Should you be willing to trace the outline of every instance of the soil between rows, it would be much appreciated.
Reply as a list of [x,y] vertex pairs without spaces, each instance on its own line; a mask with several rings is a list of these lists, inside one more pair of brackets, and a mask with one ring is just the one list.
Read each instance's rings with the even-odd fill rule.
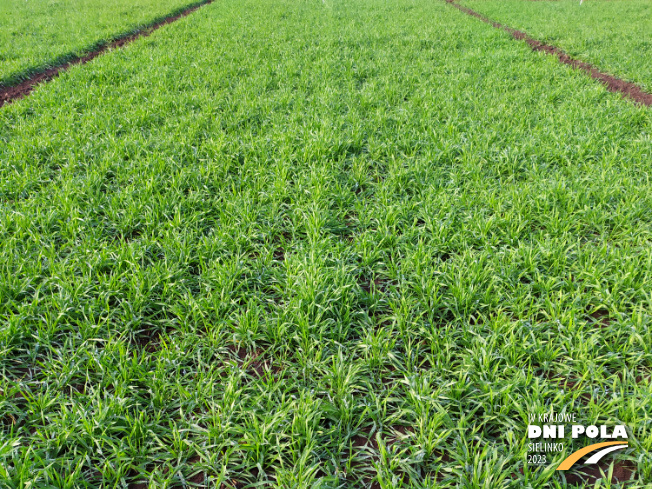
[[[495,27],[510,33],[516,40],[524,40],[535,51],[541,51],[558,57],[559,61],[574,68],[583,70],[593,78],[599,80],[612,92],[620,93],[636,102],[646,106],[652,106],[652,94],[645,91],[638,85],[602,72],[593,65],[571,57],[559,48],[534,39],[526,33],[494,21],[479,13],[452,0],[444,0],[448,3],[463,12]],[[150,35],[155,30],[188,15],[203,6],[211,3],[215,0],[204,0],[178,13],[167,17],[137,32],[113,41],[94,51],[83,56],[74,58],[63,64],[35,74],[19,84],[7,87],[0,87],[0,107],[13,101],[27,96],[38,84],[49,81],[75,64],[85,64],[108,50],[121,47],[141,37]]]

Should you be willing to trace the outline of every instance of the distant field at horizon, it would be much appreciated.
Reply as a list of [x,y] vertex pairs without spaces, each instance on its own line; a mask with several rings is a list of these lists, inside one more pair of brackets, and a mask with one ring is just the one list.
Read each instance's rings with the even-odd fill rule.
[[60,64],[72,55],[81,55],[93,49],[103,42],[126,34],[195,2],[191,0],[114,0],[107,2],[96,0],[4,0],[0,5],[0,86],[13,84],[35,72],[54,65]]
[[532,1],[516,0],[463,0],[460,2],[493,19],[517,29],[525,30],[533,37],[559,47],[571,55],[595,65],[601,70],[641,85],[648,91],[652,91],[652,0],[586,0],[580,5],[579,0]]

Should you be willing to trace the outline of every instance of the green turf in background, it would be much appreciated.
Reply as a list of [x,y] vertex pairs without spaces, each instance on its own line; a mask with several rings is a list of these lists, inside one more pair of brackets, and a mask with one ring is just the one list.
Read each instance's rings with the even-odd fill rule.
[[87,53],[103,41],[110,40],[135,30],[158,19],[180,10],[187,5],[195,3],[191,0],[1,0],[0,5],[0,85],[14,83],[27,76],[32,72],[61,63],[72,56]]
[[579,0],[528,1],[524,0],[464,0],[463,4],[504,24],[525,31],[534,38],[559,47],[572,56],[596,65],[600,70],[641,85],[647,92],[652,92],[652,4],[649,0],[586,0],[580,5]]
[[[72,70],[0,111],[0,487],[133,487],[139,480],[153,488],[178,487],[190,481],[209,487],[230,487],[236,481],[254,487],[369,487],[374,479],[383,487],[548,488],[567,486],[554,470],[562,454],[542,469],[524,468],[527,414],[566,409],[585,423],[627,423],[631,447],[622,455],[634,463],[638,488],[652,482],[650,461],[652,257],[651,111],[627,102],[584,75],[439,2],[223,0],[128,46]],[[581,383],[563,389],[559,378]]]

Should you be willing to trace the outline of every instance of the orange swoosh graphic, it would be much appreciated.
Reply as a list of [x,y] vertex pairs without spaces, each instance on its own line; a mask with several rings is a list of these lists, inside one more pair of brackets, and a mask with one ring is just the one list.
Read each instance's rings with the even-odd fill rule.
[[617,442],[606,442],[594,444],[590,445],[579,450],[573,453],[564,460],[559,466],[556,470],[567,470],[571,468],[577,461],[585,455],[590,452],[598,449],[604,447],[615,445],[628,445],[628,442],[615,441]]

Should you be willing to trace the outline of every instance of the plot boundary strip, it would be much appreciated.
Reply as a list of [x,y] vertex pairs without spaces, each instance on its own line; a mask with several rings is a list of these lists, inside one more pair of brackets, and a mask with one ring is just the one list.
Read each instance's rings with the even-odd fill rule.
[[87,63],[109,50],[122,47],[136,40],[141,37],[148,36],[156,30],[189,15],[203,6],[213,3],[214,0],[201,0],[190,5],[175,13],[170,14],[151,23],[133,33],[114,39],[93,51],[82,56],[77,56],[61,64],[36,73],[25,80],[14,85],[6,86],[0,86],[0,107],[10,103],[15,100],[23,98],[31,93],[37,85],[47,82],[51,80],[74,65]]
[[462,5],[453,0],[446,0],[444,1],[462,12],[509,33],[516,39],[525,41],[533,51],[539,51],[547,54],[556,56],[560,62],[585,72],[593,78],[603,83],[609,91],[621,94],[637,103],[647,106],[652,106],[652,93],[646,92],[643,88],[636,84],[616,77],[600,71],[597,67],[589,63],[581,61],[570,56],[558,47],[544,43],[533,38],[524,32],[502,24],[487,17],[479,13],[472,9]]

